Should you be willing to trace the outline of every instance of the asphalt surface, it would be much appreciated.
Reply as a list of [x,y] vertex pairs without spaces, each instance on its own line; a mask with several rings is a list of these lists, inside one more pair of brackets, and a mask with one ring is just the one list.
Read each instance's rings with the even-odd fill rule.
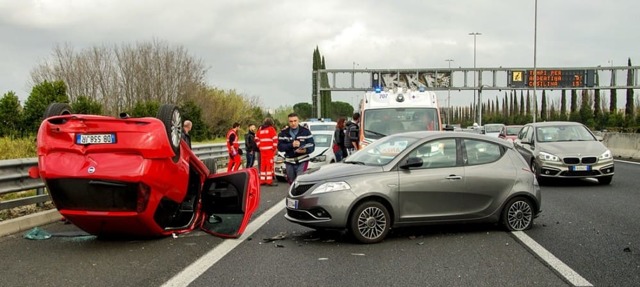
[[[570,285],[534,254],[517,241],[511,233],[505,232],[495,225],[451,225],[396,229],[382,243],[371,245],[357,244],[344,232],[319,232],[285,221],[283,208],[262,227],[193,281],[190,286],[404,286],[408,285],[435,286],[561,286]],[[55,235],[49,240],[29,240],[22,238],[23,232],[0,238],[0,286],[160,286],[225,240],[197,231],[185,235],[154,240],[101,240],[85,234],[72,225],[56,222],[39,227]],[[637,221],[640,216],[637,204],[640,200],[640,165],[616,162],[616,175],[611,186],[601,186],[590,180],[553,183],[543,187],[543,213],[527,234],[563,262],[595,286],[633,286],[640,282],[640,225]],[[285,197],[287,185],[282,183],[276,187],[263,187],[260,208],[253,221]],[[283,234],[285,239],[268,242],[262,240]]]

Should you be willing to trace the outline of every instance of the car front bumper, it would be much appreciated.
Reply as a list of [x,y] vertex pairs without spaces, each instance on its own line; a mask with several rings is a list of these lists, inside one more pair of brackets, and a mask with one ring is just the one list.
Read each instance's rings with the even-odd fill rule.
[[539,176],[549,178],[595,178],[609,176],[613,176],[615,169],[613,160],[598,161],[592,164],[567,164],[563,162],[556,162],[542,161],[538,160],[538,165],[540,168]]
[[349,210],[357,198],[355,194],[350,190],[343,190],[313,195],[309,193],[301,196],[293,196],[289,194],[286,199],[286,207],[287,211],[285,218],[290,221],[301,225],[313,228],[347,228]]

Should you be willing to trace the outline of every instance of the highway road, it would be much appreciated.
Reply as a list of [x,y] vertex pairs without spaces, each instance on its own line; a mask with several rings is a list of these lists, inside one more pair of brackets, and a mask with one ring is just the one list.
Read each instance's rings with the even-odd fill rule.
[[[72,225],[58,222],[39,227],[55,235],[51,239],[35,241],[22,238],[23,233],[0,237],[0,286],[319,286],[561,286],[582,285],[605,286],[631,286],[640,283],[640,211],[637,207],[640,200],[640,164],[617,161],[615,176],[612,185],[602,186],[591,180],[562,181],[543,186],[543,213],[535,222],[534,228],[519,235],[507,232],[494,225],[449,225],[396,229],[382,243],[371,245],[358,244],[343,232],[319,232],[290,223],[283,218],[287,184],[271,187],[263,187],[260,208],[244,236],[234,240],[223,240],[198,231],[183,235],[153,240],[102,240],[85,234]],[[535,246],[521,241],[522,236],[531,239]],[[270,241],[274,237],[282,239]]]

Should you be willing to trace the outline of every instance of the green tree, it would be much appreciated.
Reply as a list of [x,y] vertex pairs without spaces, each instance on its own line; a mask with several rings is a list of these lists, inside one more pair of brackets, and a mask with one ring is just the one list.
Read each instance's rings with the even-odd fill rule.
[[159,109],[160,105],[157,101],[151,100],[149,101],[140,101],[136,102],[133,108],[129,114],[132,117],[154,117],[156,116]]
[[615,89],[611,89],[610,92],[610,103],[609,112],[612,114],[617,113],[617,90]]
[[15,136],[19,133],[21,112],[21,107],[18,96],[12,91],[8,91],[0,100],[0,137],[5,136]]
[[307,119],[312,118],[313,113],[312,108],[313,106],[310,104],[305,102],[301,102],[294,105],[293,106],[293,111],[298,114],[299,118],[302,119]]
[[180,108],[181,116],[183,121],[188,120],[192,122],[192,130],[188,133],[193,141],[203,141],[210,138],[209,131],[208,127],[202,118],[202,111],[201,107],[197,105],[194,101],[190,100],[184,102]]
[[[331,92],[329,91],[322,91],[321,94],[321,98],[322,106],[321,113],[323,118],[330,117],[331,117],[332,111],[331,112],[332,105],[332,101]],[[322,88],[329,88],[329,83],[328,76],[325,72],[325,74],[323,74],[321,78],[321,82]],[[326,64],[324,56],[322,56],[321,65],[321,69],[326,69]]]
[[79,96],[71,103],[71,107],[74,113],[81,114],[87,114],[102,115],[103,111],[102,105],[97,101],[86,96]]
[[348,118],[352,116],[354,111],[353,107],[348,103],[340,101],[334,101],[336,102],[332,102],[331,108],[332,112],[331,116],[332,120],[336,121],[338,118],[343,117]]
[[581,122],[586,125],[590,127],[594,127],[595,126],[595,122],[593,116],[593,110],[591,106],[592,101],[590,96],[588,90],[582,90],[582,94],[580,112],[579,110]]
[[566,90],[562,90],[561,95],[561,101],[560,116],[560,120],[562,121],[566,121],[567,119],[567,107]]
[[312,79],[312,108],[311,113],[312,111],[311,117],[320,117],[322,116],[317,114],[318,106],[318,99],[321,97],[319,93],[318,80],[318,75],[319,77],[318,71],[321,66],[321,58],[318,46],[316,46],[313,53],[312,66],[312,72],[313,70]]
[[54,103],[69,103],[69,99],[66,93],[66,84],[62,81],[57,81],[51,82],[45,81],[34,86],[27,100],[26,100],[23,112],[23,122],[22,127],[24,128],[24,132],[28,134],[35,134],[43,119],[44,113],[49,104]]
[[546,121],[548,120],[547,113],[547,105],[546,94],[546,90],[543,90],[542,93],[540,116],[541,121]]
[[[635,119],[634,114],[635,110],[634,105],[634,89],[630,88],[626,90],[626,92],[625,119],[626,126],[631,127],[635,126]],[[634,70],[630,68],[627,71],[627,86],[633,86],[634,78]],[[628,62],[628,66],[631,67],[631,61],[629,57]]]

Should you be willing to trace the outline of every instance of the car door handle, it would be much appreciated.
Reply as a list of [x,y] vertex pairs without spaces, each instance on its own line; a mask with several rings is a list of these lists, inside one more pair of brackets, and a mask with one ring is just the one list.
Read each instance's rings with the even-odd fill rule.
[[445,179],[454,180],[461,180],[462,178],[462,176],[454,175],[450,175],[446,177],[445,178]]

